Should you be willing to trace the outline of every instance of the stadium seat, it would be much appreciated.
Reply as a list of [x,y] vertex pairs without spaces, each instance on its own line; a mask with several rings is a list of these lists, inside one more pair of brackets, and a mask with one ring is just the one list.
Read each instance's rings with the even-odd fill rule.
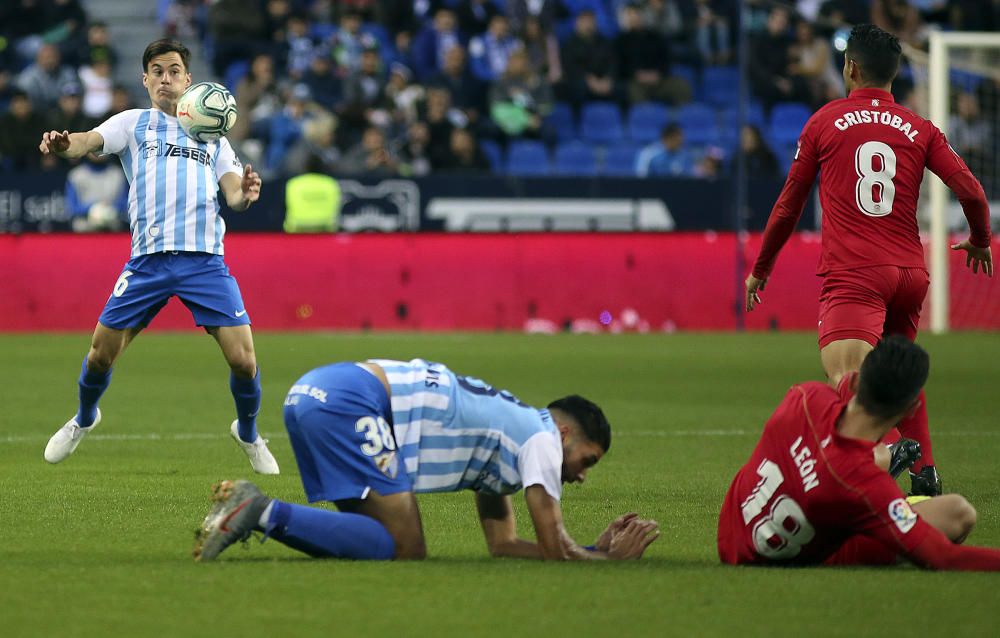
[[718,119],[715,109],[705,104],[693,103],[679,108],[676,115],[676,120],[684,132],[685,142],[694,145],[717,144],[720,137]]
[[556,148],[554,158],[554,173],[558,175],[570,176],[574,175],[583,176],[595,176],[598,172],[597,153],[592,145],[579,141],[572,141],[560,144]]
[[636,176],[636,161],[642,145],[629,142],[622,142],[608,147],[604,159],[603,165],[600,174],[608,176],[627,177],[632,177]]
[[493,173],[501,173],[503,168],[503,153],[502,149],[498,143],[489,139],[480,139],[479,145],[490,164]]
[[628,138],[636,142],[647,143],[658,139],[664,126],[669,118],[668,109],[663,104],[647,102],[634,105],[629,112],[627,120]]
[[701,92],[699,99],[719,107],[731,107],[737,103],[739,96],[739,73],[738,68],[729,66],[709,66],[703,70]]
[[548,154],[544,145],[540,142],[527,140],[519,140],[510,143],[507,156],[507,174],[518,176],[544,176],[550,174],[550,166]]
[[671,65],[670,71],[670,75],[682,78],[688,83],[692,91],[692,95],[699,95],[700,84],[698,71],[692,66],[680,64]]
[[772,109],[770,116],[770,141],[776,146],[796,143],[802,129],[812,113],[811,109],[804,104],[795,102],[784,102],[776,104]]
[[577,138],[577,131],[574,114],[572,109],[567,103],[557,102],[554,106],[552,112],[545,117],[545,123],[555,132],[557,141],[569,141]]
[[623,137],[623,130],[621,114],[616,104],[608,102],[589,102],[584,105],[581,111],[580,130],[580,136],[583,140],[601,144],[606,144],[620,141]]

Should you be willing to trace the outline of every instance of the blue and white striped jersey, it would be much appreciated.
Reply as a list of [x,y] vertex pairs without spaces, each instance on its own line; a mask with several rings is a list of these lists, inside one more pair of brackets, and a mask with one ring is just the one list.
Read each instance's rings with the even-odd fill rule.
[[532,485],[541,485],[555,500],[561,498],[562,450],[561,437],[549,411],[528,406],[506,391],[497,390],[478,379],[456,375],[441,364],[415,359],[409,362],[370,360],[383,368],[391,388],[391,402],[396,439],[408,474],[416,492],[433,492],[469,489],[491,494],[509,494]]
[[155,109],[133,109],[115,115],[94,129],[104,138],[103,154],[119,154],[129,185],[128,208],[132,238],[131,257],[166,251],[202,252],[222,255],[225,224],[220,215],[217,196],[219,179],[228,171],[242,175],[243,167],[226,138],[213,143],[200,143],[188,137],[180,127],[176,118]]

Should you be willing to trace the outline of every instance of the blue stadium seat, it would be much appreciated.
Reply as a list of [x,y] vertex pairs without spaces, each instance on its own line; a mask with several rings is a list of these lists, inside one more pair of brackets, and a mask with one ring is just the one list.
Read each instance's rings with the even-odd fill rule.
[[634,105],[629,112],[627,120],[628,137],[633,141],[647,143],[658,139],[663,127],[669,119],[669,113],[667,107],[659,103],[648,102]]
[[554,106],[552,112],[545,117],[545,122],[555,133],[557,140],[562,141],[569,141],[577,138],[577,131],[574,114],[572,109],[567,103],[557,102]]
[[699,73],[694,67],[687,65],[677,64],[671,66],[670,75],[676,76],[684,79],[688,83],[692,90],[692,95],[697,96],[700,88]]
[[770,116],[770,128],[769,137],[771,142],[776,146],[796,143],[802,129],[812,113],[811,109],[805,104],[794,102],[777,103],[772,109]]
[[642,145],[629,142],[622,142],[608,147],[605,155],[601,174],[608,176],[627,176],[634,177],[636,174],[636,161]]
[[550,174],[550,165],[547,150],[541,142],[525,140],[518,140],[510,143],[507,156],[507,171],[508,175],[525,176],[544,176]]
[[559,175],[595,176],[598,172],[597,153],[592,145],[580,141],[573,141],[560,144],[556,147],[554,158],[554,173]]
[[479,145],[490,164],[493,173],[501,173],[503,168],[503,150],[496,141],[488,139],[479,139]]
[[584,140],[600,144],[606,144],[620,141],[623,137],[623,130],[621,114],[616,104],[608,102],[589,102],[584,105],[581,111],[580,136]]
[[705,68],[702,75],[701,92],[699,99],[720,107],[730,107],[737,103],[739,96],[739,72],[737,67],[725,66],[710,66]]
[[684,132],[685,142],[694,145],[717,144],[720,138],[718,119],[715,109],[705,104],[692,103],[677,109],[676,120]]
[[224,73],[223,84],[234,94],[239,83],[249,72],[251,63],[247,60],[238,60],[231,63],[226,69]]

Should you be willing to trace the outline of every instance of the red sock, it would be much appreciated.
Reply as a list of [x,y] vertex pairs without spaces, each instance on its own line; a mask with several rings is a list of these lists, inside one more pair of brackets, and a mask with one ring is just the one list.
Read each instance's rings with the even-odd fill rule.
[[920,405],[912,416],[905,418],[897,427],[898,431],[904,437],[916,440],[921,445],[921,457],[913,466],[910,471],[914,473],[918,472],[925,466],[934,465],[928,423],[925,394],[922,389],[919,396]]

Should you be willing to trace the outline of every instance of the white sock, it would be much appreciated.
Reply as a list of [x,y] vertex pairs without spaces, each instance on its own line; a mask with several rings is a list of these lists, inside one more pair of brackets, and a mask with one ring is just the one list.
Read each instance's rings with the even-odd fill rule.
[[266,530],[275,501],[272,499],[261,514],[261,515],[258,521],[258,527],[263,530]]

